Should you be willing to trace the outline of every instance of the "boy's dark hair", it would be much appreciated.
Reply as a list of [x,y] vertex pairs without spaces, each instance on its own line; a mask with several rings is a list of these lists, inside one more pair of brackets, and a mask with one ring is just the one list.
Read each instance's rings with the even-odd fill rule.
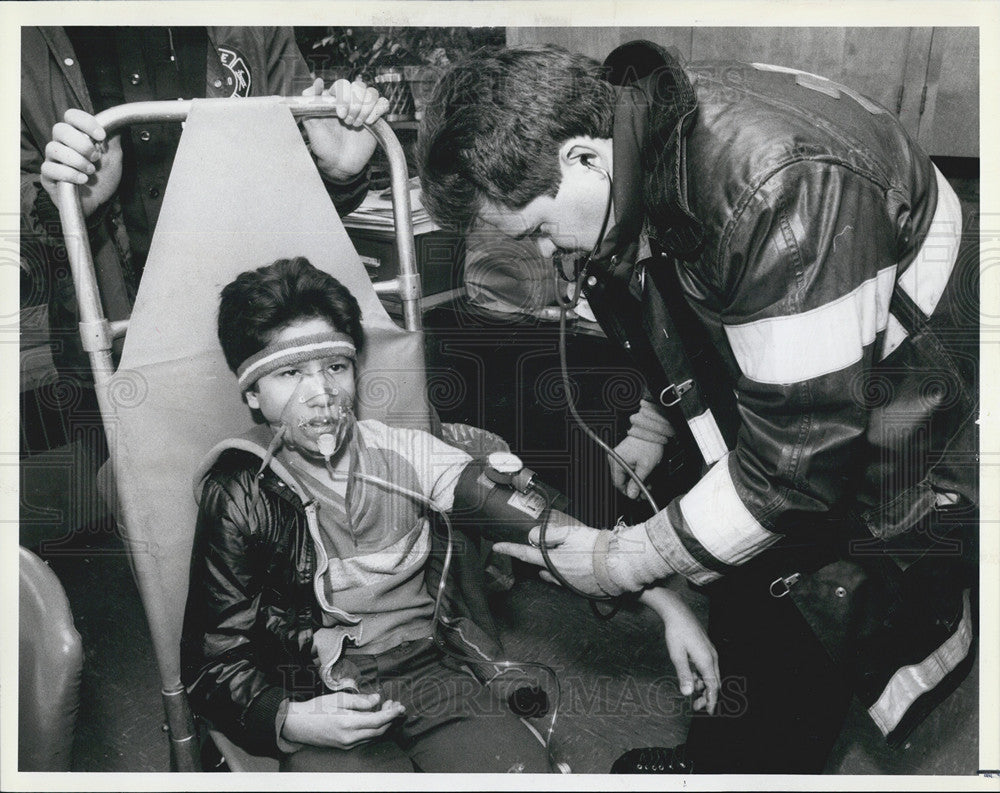
[[604,68],[597,61],[552,45],[536,48],[479,50],[456,64],[439,81],[427,105],[418,138],[417,157],[422,189],[422,202],[436,222],[443,227],[467,230],[478,216],[484,199],[503,207],[520,209],[540,195],[556,195],[561,181],[557,147],[574,136],[611,137],[615,90],[604,78]]
[[334,277],[316,268],[304,256],[290,259],[281,259],[255,270],[242,273],[222,290],[218,318],[218,336],[229,368],[235,372],[241,363],[265,347],[276,332],[296,320],[317,317],[327,319],[336,329],[349,334],[360,354],[363,342],[360,307],[350,291]]

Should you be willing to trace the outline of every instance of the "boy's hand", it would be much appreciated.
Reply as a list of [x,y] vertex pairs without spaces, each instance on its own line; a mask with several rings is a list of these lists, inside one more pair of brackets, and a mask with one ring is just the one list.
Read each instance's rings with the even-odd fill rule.
[[303,91],[303,96],[329,96],[336,100],[337,118],[306,119],[303,123],[308,135],[310,149],[321,172],[335,181],[347,181],[362,171],[374,152],[377,142],[373,134],[363,126],[373,123],[388,111],[389,103],[376,90],[359,81],[353,83],[342,79],[333,83],[329,89],[324,90],[322,79],[317,78],[311,86]]
[[122,152],[119,135],[108,140],[106,132],[98,123],[96,117],[80,109],[72,108],[67,110],[62,121],[55,124],[52,131],[52,140],[45,146],[45,159],[40,168],[42,186],[58,207],[57,186],[59,182],[71,182],[81,186],[79,190],[84,216],[88,217],[113,196],[120,184],[122,173]]
[[384,734],[394,720],[405,712],[404,706],[392,700],[382,701],[378,693],[365,695],[342,692],[337,692],[301,702],[290,702],[281,735],[290,742],[344,749],[349,749]]
[[685,696],[696,695],[693,705],[694,710],[706,709],[709,714],[714,713],[720,689],[720,677],[717,652],[697,618],[676,592],[663,588],[653,588],[644,591],[639,600],[657,612],[664,624],[666,643],[669,655],[676,669],[680,691]]

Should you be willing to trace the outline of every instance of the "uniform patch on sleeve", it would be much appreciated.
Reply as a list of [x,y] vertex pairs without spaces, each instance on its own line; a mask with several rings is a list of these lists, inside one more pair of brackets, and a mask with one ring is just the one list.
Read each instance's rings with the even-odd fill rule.
[[219,46],[217,50],[222,64],[226,70],[226,84],[231,90],[231,97],[249,97],[252,83],[252,75],[247,60],[240,52],[233,48]]

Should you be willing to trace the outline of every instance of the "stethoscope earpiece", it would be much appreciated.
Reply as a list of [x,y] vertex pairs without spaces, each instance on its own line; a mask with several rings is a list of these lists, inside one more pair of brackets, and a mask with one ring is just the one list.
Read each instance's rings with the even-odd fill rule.
[[594,163],[592,155],[581,159],[582,164],[589,169],[597,172],[601,174],[610,182],[611,177],[608,171],[603,167]]

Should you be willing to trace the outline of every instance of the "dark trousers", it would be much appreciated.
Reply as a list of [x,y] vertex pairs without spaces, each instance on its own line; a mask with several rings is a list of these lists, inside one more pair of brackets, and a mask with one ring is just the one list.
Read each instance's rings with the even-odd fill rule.
[[687,738],[687,754],[695,773],[820,773],[838,737],[853,694],[847,682],[788,596],[776,598],[769,591],[771,582],[796,570],[784,564],[781,554],[774,554],[705,589],[710,599],[709,634],[718,651],[722,686],[716,715],[695,714]]
[[378,691],[384,699],[397,700],[407,707],[405,717],[380,738],[350,750],[306,746],[282,760],[281,771],[368,772],[424,772],[544,773],[550,771],[544,746],[512,712],[499,694],[478,682],[470,673],[453,669],[430,639],[404,643],[381,654],[350,653],[339,662],[336,674],[355,678],[362,694]]

